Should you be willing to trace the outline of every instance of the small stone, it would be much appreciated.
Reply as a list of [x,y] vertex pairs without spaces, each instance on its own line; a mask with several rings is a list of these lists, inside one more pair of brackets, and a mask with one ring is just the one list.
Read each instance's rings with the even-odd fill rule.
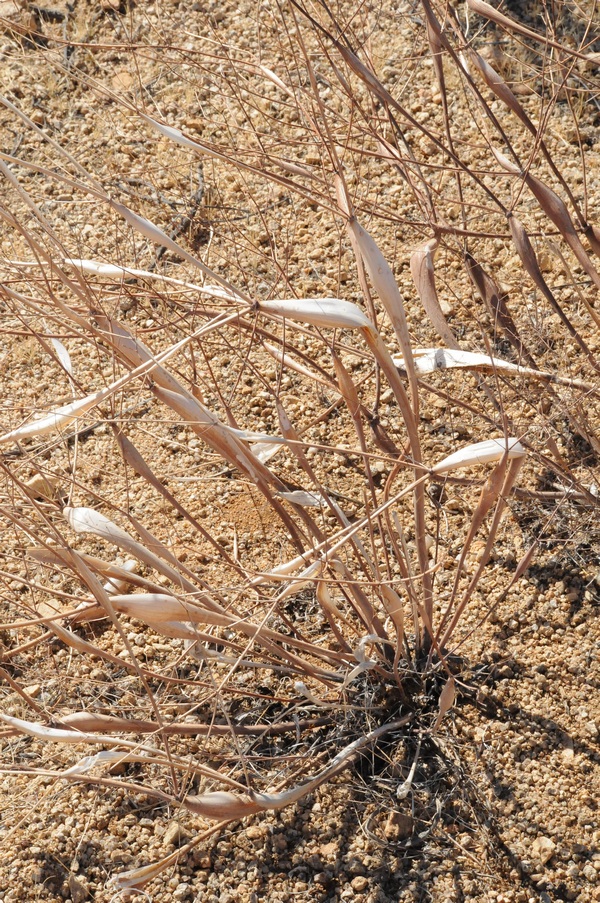
[[582,870],[584,877],[591,883],[595,883],[598,879],[598,875],[595,869],[591,863],[586,863]]
[[112,79],[112,87],[116,90],[120,90],[127,91],[132,87],[134,79],[131,73],[125,69],[121,69],[116,72]]
[[83,903],[83,901],[89,898],[89,891],[87,885],[83,879],[76,877],[73,873],[69,877],[69,890],[73,903]]
[[549,838],[544,836],[540,836],[534,840],[532,846],[532,854],[542,865],[546,865],[553,855],[556,849],[556,844]]
[[134,297],[127,295],[122,298],[119,302],[119,307],[120,311],[124,313],[128,312],[134,308],[136,304],[136,300]]
[[37,474],[23,484],[31,497],[37,499],[53,500],[57,497],[58,481],[55,477],[45,476],[41,474]]
[[187,839],[187,835],[185,831],[178,822],[175,821],[170,823],[165,832],[163,840],[165,845],[169,846],[170,845],[178,846]]
[[574,758],[574,743],[571,737],[565,736],[562,740],[562,754],[564,759],[571,762]]
[[324,844],[319,847],[318,852],[319,856],[324,860],[331,860],[336,858],[338,851],[338,844],[334,841]]
[[30,875],[31,881],[35,884],[41,884],[44,880],[45,873],[44,872],[44,868],[40,865],[36,865],[31,869]]
[[180,883],[177,887],[173,893],[173,899],[179,901],[183,901],[188,899],[191,895],[192,889],[189,884],[184,883]]
[[246,830],[246,835],[249,839],[254,841],[259,840],[263,837],[263,832],[262,828],[256,825],[250,825]]
[[391,812],[383,829],[384,836],[390,841],[406,839],[412,835],[414,828],[414,821],[412,817],[400,812]]
[[322,871],[314,874],[314,882],[319,885],[323,886],[327,886],[331,883],[332,877],[330,873],[326,871]]
[[514,674],[512,669],[509,665],[505,664],[497,671],[497,677],[500,679],[510,679],[514,677]]
[[364,874],[365,868],[362,862],[358,858],[353,858],[347,863],[346,870],[348,874],[353,875],[360,875]]
[[368,879],[364,876],[357,876],[352,880],[351,885],[353,890],[358,893],[363,892],[368,886]]
[[283,834],[278,834],[273,836],[272,842],[274,850],[278,852],[283,852],[287,850],[288,844],[286,836]]

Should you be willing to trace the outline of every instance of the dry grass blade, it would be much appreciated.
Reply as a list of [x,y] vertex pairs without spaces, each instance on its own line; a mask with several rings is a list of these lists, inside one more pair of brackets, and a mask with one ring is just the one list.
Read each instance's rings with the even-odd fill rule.
[[488,19],[501,26],[510,32],[522,35],[540,43],[553,47],[560,50],[566,55],[571,55],[587,61],[590,55],[578,51],[572,47],[560,44],[547,35],[543,35],[525,26],[500,12],[484,0],[467,0],[467,4],[472,11]]
[[54,431],[63,429],[106,399],[111,394],[111,390],[102,390],[87,397],[58,408],[44,417],[33,421],[7,433],[0,437],[0,443],[16,442],[36,436],[42,436]]
[[445,648],[461,620],[477,586],[482,572],[489,559],[500,521],[506,507],[507,500],[519,474],[523,461],[523,455],[518,455],[511,460],[510,453],[502,458],[483,489],[478,507],[473,517],[464,549],[465,554],[476,532],[482,524],[484,517],[494,503],[495,508],[486,543],[478,565],[446,629],[442,632],[457,594],[458,583],[456,583],[450,602],[442,619],[438,631],[438,641],[441,648]]
[[[198,590],[197,586],[186,578],[181,572],[181,568],[173,568],[162,558],[145,546],[135,540],[124,530],[116,525],[108,518],[94,509],[82,507],[76,508],[66,507],[63,513],[72,529],[78,533],[91,533],[106,540],[127,552],[157,571],[170,579],[175,585],[179,585],[184,591],[196,594]],[[212,608],[219,607],[208,595],[203,595],[201,602]],[[160,543],[155,540],[154,545],[167,557],[169,552]]]
[[509,224],[514,244],[521,260],[527,272],[533,281],[543,294],[568,330],[588,358],[595,370],[599,369],[595,356],[579,332],[573,325],[545,281],[534,250],[528,235],[520,220],[512,214],[509,218]]
[[506,455],[508,459],[519,458],[526,456],[526,450],[518,439],[514,437],[508,438],[497,438],[483,441],[466,446],[446,457],[433,467],[433,472],[438,474],[450,472],[457,469],[496,462],[501,460]]
[[250,305],[250,299],[241,292],[233,287],[228,281],[220,276],[204,264],[196,257],[186,251],[151,221],[129,209],[125,205],[107,198],[109,204],[118,213],[138,232],[147,239],[159,246],[166,247],[219,284],[231,296]]
[[499,326],[502,331],[518,353],[520,359],[524,360],[532,368],[536,368],[536,362],[520,337],[518,329],[508,308],[505,295],[498,287],[495,282],[471,254],[467,252],[464,259],[468,275],[476,290],[485,303],[494,327]]
[[446,320],[439,301],[435,283],[434,256],[439,242],[434,239],[427,242],[412,253],[410,260],[411,274],[424,309],[441,339],[445,342],[448,347],[458,349],[460,346]]
[[455,686],[456,682],[454,677],[449,677],[444,686],[439,699],[439,712],[432,730],[433,735],[437,733],[445,716],[452,708],[456,699],[456,690]]
[[349,225],[372,283],[380,298],[389,317],[399,342],[402,353],[407,363],[407,371],[411,390],[414,415],[418,418],[418,388],[416,384],[416,376],[411,361],[411,345],[404,307],[404,302],[391,269],[371,235],[353,217],[349,220]]
[[500,164],[508,171],[523,178],[528,187],[534,195],[543,211],[558,229],[576,257],[581,266],[599,289],[600,287],[600,275],[595,268],[579,238],[565,204],[557,194],[540,180],[527,171],[522,173],[501,153],[494,151],[494,155]]
[[306,779],[303,783],[286,791],[275,793],[252,793],[244,797],[238,794],[226,792],[215,792],[196,797],[188,796],[183,800],[183,805],[195,813],[209,819],[230,820],[241,818],[261,811],[282,809],[301,799],[305,795],[312,792],[348,766],[361,750],[372,744],[380,737],[398,730],[405,726],[410,720],[410,715],[375,729],[344,747],[332,760],[330,764],[315,775]]
[[[422,374],[432,373],[449,369],[467,369],[475,371],[527,376],[545,382],[550,382],[579,389],[589,394],[595,394],[597,390],[590,384],[536,369],[525,367],[484,354],[439,348],[413,349],[413,357],[417,373]],[[404,370],[404,360],[398,356],[393,360],[400,370]]]
[[594,227],[587,223],[578,203],[561,172],[555,163],[545,141],[517,98],[501,76],[482,56],[474,51],[470,51],[469,58],[476,66],[487,85],[496,95],[520,120],[539,143],[540,148],[548,164],[566,192],[573,207],[582,228],[592,248],[596,254],[600,253],[600,243],[594,233]]

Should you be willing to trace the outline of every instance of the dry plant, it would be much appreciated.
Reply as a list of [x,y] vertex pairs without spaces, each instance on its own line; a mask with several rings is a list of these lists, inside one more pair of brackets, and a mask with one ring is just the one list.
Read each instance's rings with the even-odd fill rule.
[[[543,5],[539,28],[528,27],[479,0],[459,5],[423,0],[397,19],[413,36],[414,55],[382,64],[371,30],[373,9],[290,2],[261,4],[262,47],[224,44],[214,21],[176,46],[137,39],[126,47],[141,82],[119,97],[81,65],[56,74],[89,90],[141,136],[150,158],[200,173],[191,208],[171,221],[156,185],[146,197],[140,179],[103,184],[78,153],[33,120],[14,98],[1,98],[5,114],[25,137],[21,149],[1,154],[4,247],[1,292],[5,329],[50,377],[24,398],[12,398],[2,414],[4,647],[2,675],[17,701],[0,715],[5,735],[86,748],[70,768],[49,770],[39,746],[39,766],[13,766],[28,773],[108,787],[182,807],[219,827],[230,821],[292,804],[338,773],[382,737],[434,734],[455,702],[463,644],[521,581],[545,533],[522,539],[503,519],[527,460],[529,504],[544,505],[550,531],[558,505],[597,506],[587,461],[570,459],[561,447],[565,429],[597,453],[597,306],[599,233],[589,209],[582,110],[599,107],[597,34],[593,33],[594,4]],[[67,649],[135,697],[135,718],[89,693],[78,711],[37,702],[11,669],[46,646]],[[102,212],[104,256],[86,256],[85,238],[38,197],[42,181],[78,208]],[[582,178],[571,185],[548,131],[557,118],[571,115]],[[200,125],[162,111],[161,90],[175,77],[188,104],[210,112]],[[485,569],[512,533],[518,557],[490,592],[481,588]],[[177,854],[116,877],[120,889],[141,887],[167,867]],[[300,264],[313,223],[325,224],[336,240]],[[218,185],[233,180],[248,212],[240,216],[219,201]],[[199,484],[231,514],[219,529],[198,494]],[[553,315],[565,347],[549,351],[542,319]],[[434,417],[445,410],[459,427],[431,442]],[[494,254],[515,268],[513,291],[496,280]],[[554,285],[542,258],[558,260],[564,283]],[[136,762],[136,780],[123,780],[110,769]],[[334,272],[327,286],[317,267],[325,254]],[[168,657],[153,662],[148,638]],[[532,473],[545,474],[546,486],[535,490]],[[468,119],[456,121],[457,97]]]

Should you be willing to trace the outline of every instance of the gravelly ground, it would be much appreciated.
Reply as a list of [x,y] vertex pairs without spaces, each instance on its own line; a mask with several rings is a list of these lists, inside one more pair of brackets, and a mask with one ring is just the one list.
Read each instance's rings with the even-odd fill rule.
[[[145,796],[6,771],[0,782],[0,901],[116,899],[111,876],[181,848],[169,870],[145,888],[156,903],[254,901],[497,901],[600,900],[599,650],[600,534],[596,509],[571,499],[549,499],[516,496],[464,624],[463,661],[457,703],[435,740],[425,731],[413,790],[404,800],[396,793],[417,751],[417,735],[397,736],[301,802],[278,813],[235,824],[186,849],[208,825]],[[197,158],[150,132],[138,117],[99,89],[101,84],[200,139],[248,145],[247,121],[272,122],[264,142],[265,160],[285,136],[290,159],[319,170],[322,158],[276,90],[262,98],[241,94],[249,119],[208,73],[222,42],[237,47],[226,75],[235,86],[235,56],[262,54],[263,64],[284,71],[283,41],[270,3],[177,4],[57,3],[50,10],[1,0],[0,13],[26,34],[5,30],[0,48],[3,90],[43,131],[72,152],[108,191],[169,230],[193,207],[192,222],[178,239],[232,281],[260,298],[293,285],[296,293],[361,300],[350,248],[333,216],[285,190],[208,158],[200,170]],[[214,537],[260,570],[292,554],[268,507],[247,484],[233,480],[179,424],[167,424],[157,404],[141,392],[125,415],[132,437]],[[36,633],[2,628],[3,672],[48,716],[84,708],[146,717],[135,678],[70,651],[57,640],[12,657],[10,651]],[[71,503],[92,506],[101,493],[159,531],[213,586],[223,579],[219,562],[157,494],[125,474],[108,428],[100,424],[81,442]],[[473,229],[490,232],[480,246],[542,368],[591,382],[598,377],[527,282],[498,213],[473,212]],[[416,10],[406,3],[361,9],[361,29],[369,23],[371,56],[388,89],[399,92],[420,124],[440,127],[440,103]],[[70,254],[146,268],[155,262],[155,249],[129,233],[100,201],[76,199],[69,187],[31,173],[22,180],[60,234]],[[374,159],[351,185],[364,209],[380,204],[371,225],[406,296],[411,335],[418,346],[436,343],[416,297],[408,265],[410,252],[424,237],[406,188],[389,168]],[[598,402],[566,390],[551,398],[521,382],[504,400],[509,414],[536,449],[548,451],[550,438],[587,490],[597,482],[597,453],[570,427],[569,410],[593,431],[598,422]],[[3,431],[19,424],[30,410],[70,398],[63,371],[30,339],[12,310],[4,309],[0,349]],[[575,119],[566,103],[557,102],[546,138],[578,198],[583,190],[582,150],[591,220],[600,221],[600,129],[597,99],[582,92]],[[215,341],[197,368],[213,367],[207,403],[219,404],[218,390],[231,391],[245,426],[264,432],[279,428],[267,396],[247,373],[247,359],[267,381],[276,378],[276,367],[251,349]],[[477,378],[435,374],[429,382],[449,395],[425,394],[422,423],[427,460],[437,460],[462,443],[483,438],[481,423],[453,401],[471,399],[486,406]],[[465,347],[484,350],[481,335],[493,331],[455,256],[443,250],[435,265],[443,306]],[[168,316],[174,336],[194,317],[142,291],[115,286],[111,302],[121,318],[151,345]],[[314,421],[329,402],[290,378],[281,395],[312,441],[330,445],[352,440],[351,422]],[[544,272],[573,314],[592,352],[600,348],[596,327],[570,285],[568,269],[553,250],[553,235],[536,243]],[[28,610],[19,533],[4,518],[3,609],[5,623]],[[74,763],[81,751],[2,736],[4,768],[42,765],[50,772]],[[447,563],[440,585],[448,585],[460,546],[459,533],[476,496],[469,488],[454,487],[438,523]],[[536,93],[529,96],[527,58],[488,29],[481,44],[509,78],[533,117],[539,112]],[[128,622],[128,635],[146,665],[164,674],[177,673],[183,645]],[[315,454],[311,458],[322,479],[360,507],[364,480],[348,456]],[[53,167],[56,155],[6,110],[0,113],[2,149]],[[476,626],[487,602],[505,586],[517,557],[546,522],[551,524],[535,562],[483,625]],[[69,344],[75,373],[87,392],[114,377],[111,365],[74,338]],[[466,151],[479,140],[478,125],[467,116],[468,99],[449,78],[452,113]],[[74,469],[66,442],[47,447],[47,468],[65,482]],[[557,491],[556,479],[536,458],[523,479],[522,490]],[[353,713],[320,730],[311,742],[315,756],[338,742],[342,725],[353,728]],[[34,717],[7,678],[1,685],[3,712],[19,717]],[[99,622],[86,635],[117,656],[124,654],[121,639]],[[307,356],[329,368],[322,343],[307,335],[297,342]],[[13,231],[0,238],[3,259],[27,256]],[[320,628],[314,606],[302,599],[294,613],[316,634]],[[384,393],[381,424],[396,438],[398,414]],[[196,278],[169,253],[159,263],[175,278]],[[290,697],[289,686],[267,677],[258,692]],[[167,704],[189,706],[197,698],[190,682]],[[419,151],[436,166],[435,146],[412,130]],[[1,201],[29,217],[4,184]],[[525,155],[530,138],[516,129],[514,144]],[[182,753],[201,756],[203,744],[186,741]],[[409,67],[422,58],[407,89],[399,91]],[[368,374],[361,359],[348,354],[358,378]],[[10,458],[8,464],[24,481],[28,466]],[[121,767],[112,776],[135,779],[135,766]],[[366,710],[371,686],[367,680],[358,701]],[[509,357],[512,350],[497,337],[496,352]],[[292,740],[281,740],[282,756],[294,751]],[[293,481],[298,471],[289,463],[281,467]],[[540,27],[534,5],[526,22]],[[100,555],[100,542],[85,549]]]

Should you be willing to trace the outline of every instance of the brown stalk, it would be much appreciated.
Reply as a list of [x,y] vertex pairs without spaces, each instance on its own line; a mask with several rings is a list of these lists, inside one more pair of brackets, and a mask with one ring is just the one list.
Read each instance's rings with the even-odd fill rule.
[[[202,722],[164,723],[163,730],[166,734],[177,736],[229,736],[232,732],[241,736],[265,736],[297,732],[298,722],[286,722],[245,725],[246,724],[218,724],[212,721],[207,724]],[[153,722],[101,714],[93,714],[86,712],[75,712],[61,717],[57,724],[78,731],[98,731],[122,732],[138,734],[157,733],[159,727]],[[300,729],[313,729],[331,722],[331,717],[325,716],[313,719],[304,719],[299,723]]]
[[495,329],[497,324],[518,353],[519,360],[525,360],[529,367],[537,369],[536,361],[522,341],[507,304],[505,295],[501,292],[495,282],[468,251],[464,257],[467,273],[477,292],[484,302]]
[[[522,465],[525,458],[510,460],[507,467],[505,461],[500,462],[483,490],[479,506],[473,517],[472,528],[479,520],[478,530],[481,523],[480,514],[487,505],[486,513],[496,503],[494,514],[484,549],[474,574],[451,620],[439,641],[440,648],[445,648],[458,624],[480,579],[482,573],[489,559],[499,525],[509,497]],[[438,630],[438,637],[440,636],[446,616],[450,609],[450,604]],[[469,535],[472,541],[473,535],[470,526]],[[501,486],[497,478],[502,477]],[[461,554],[461,564],[464,559]]]
[[483,0],[467,0],[467,4],[472,11],[494,22],[510,32],[516,33],[529,38],[535,41],[559,50],[568,56],[572,56],[587,61],[589,60],[589,55],[568,47],[553,40],[545,35],[541,35],[501,13],[489,4]]
[[512,91],[497,71],[482,57],[474,51],[470,49],[469,58],[478,69],[486,84],[496,95],[520,120],[534,137],[553,173],[560,183],[567,194],[583,230],[595,253],[600,255],[600,242],[594,234],[594,227],[587,223],[586,219],[569,186],[555,163],[539,130],[533,123]]
[[596,371],[600,371],[600,367],[597,363],[595,357],[580,334],[573,325],[553,295],[543,276],[534,249],[521,221],[512,213],[509,217],[509,225],[514,245],[525,268],[534,283],[540,290],[571,335],[580,347]]
[[528,171],[521,172],[509,162],[505,156],[494,150],[497,161],[508,171],[521,177],[534,195],[543,211],[558,229],[576,257],[582,267],[598,288],[600,288],[600,275],[595,268],[580,240],[575,229],[565,204],[556,193]]

